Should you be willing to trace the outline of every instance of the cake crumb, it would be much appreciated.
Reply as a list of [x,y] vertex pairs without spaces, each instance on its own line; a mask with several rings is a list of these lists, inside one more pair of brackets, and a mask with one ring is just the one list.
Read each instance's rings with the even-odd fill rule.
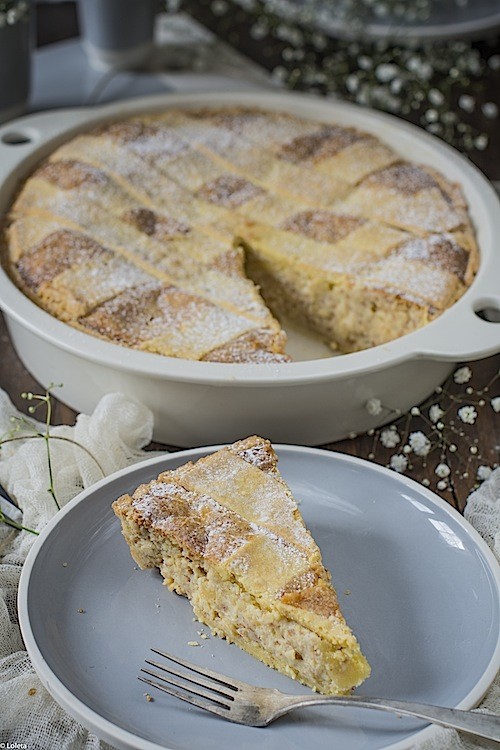
[[80,607],[77,611],[79,612],[77,613],[85,613],[86,611],[85,609],[81,608]]
[[348,596],[349,594],[350,596],[351,592],[349,589],[345,589],[344,591],[344,595]]
[[153,702],[154,700],[152,696],[148,693],[144,693],[144,697],[145,697],[147,702]]
[[188,641],[187,644],[189,646],[196,647],[201,645],[196,641]]
[[62,567],[66,567],[64,568],[68,567],[68,563],[66,562],[62,562]]
[[28,694],[29,696],[33,696],[36,695],[37,691],[35,687],[34,689],[33,687],[28,690]]

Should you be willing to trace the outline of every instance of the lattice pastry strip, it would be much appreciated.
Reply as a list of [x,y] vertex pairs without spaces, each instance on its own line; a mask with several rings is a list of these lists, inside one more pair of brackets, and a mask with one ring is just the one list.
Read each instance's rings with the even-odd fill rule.
[[[214,205],[208,206],[197,201],[192,194],[147,161],[133,153],[131,149],[103,136],[85,135],[73,140],[59,148],[54,155],[53,159],[81,160],[103,171],[138,202],[154,210],[173,216],[180,222],[189,226],[201,226],[204,222],[214,224],[220,222],[223,228],[226,211]],[[227,237],[227,233],[222,230],[220,235]]]
[[280,158],[316,171],[321,175],[332,174],[353,186],[369,174],[399,161],[400,157],[387,145],[370,135],[357,130],[336,125],[323,125],[314,133],[296,137],[277,146],[277,154]]
[[214,348],[222,346],[255,328],[249,319],[229,312],[201,298],[174,287],[146,287],[129,291],[104,304],[79,321],[81,326],[110,340],[144,350],[169,356],[200,359]]
[[406,233],[394,232],[391,238],[385,237],[378,250],[378,255],[352,251],[349,263],[347,248],[350,242],[355,246],[359,229],[354,229],[337,243],[337,258],[335,263],[328,247],[307,237],[300,236],[288,231],[273,230],[263,225],[249,223],[242,233],[242,240],[247,252],[247,262],[252,276],[261,286],[265,297],[277,315],[286,315],[306,323],[324,338],[346,352],[366,347],[368,341],[379,344],[429,322],[441,311],[447,308],[465,289],[465,279],[471,275],[476,255],[460,244],[461,235],[441,234],[423,238],[409,237]]
[[[201,114],[202,121],[208,119],[216,126],[232,131],[237,137],[249,140],[261,148],[263,143],[280,159],[305,168],[301,171],[311,170],[319,172],[324,178],[333,175],[340,182],[344,181],[347,187],[354,185],[370,173],[397,162],[401,159],[391,148],[374,137],[350,127],[324,124],[297,118],[284,113],[269,113],[262,111],[233,108],[223,112],[204,110]],[[318,205],[332,205],[330,202]]]
[[[94,189],[96,180],[83,180],[77,183],[71,176],[88,168],[87,164],[81,162],[53,161],[38,171],[23,188],[14,205],[12,212],[13,216],[40,212],[73,222],[75,227],[91,230],[101,242],[127,249],[144,261],[168,272],[175,277],[193,274],[193,262],[211,265],[223,254],[229,258],[234,232],[228,232],[227,238],[221,239],[221,224],[208,225],[206,234],[198,227],[184,224],[170,214],[149,208],[132,197],[103,172],[92,167],[98,178],[99,190]],[[20,248],[14,244],[10,255],[15,260]],[[242,275],[241,263],[238,272]],[[235,274],[234,267],[229,273]]]
[[[260,353],[260,359],[272,359],[275,351],[280,359],[286,340],[279,326],[262,303],[252,283],[244,278],[230,277],[212,268],[198,286],[195,279],[183,290],[163,283],[86,235],[69,229],[62,229],[43,237],[43,218],[31,217],[38,223],[40,242],[21,257],[15,267],[20,285],[30,293],[36,293],[37,298],[48,311],[64,320],[68,320],[109,340],[168,355],[201,358],[217,347],[226,347],[244,334],[253,333],[250,349]],[[240,313],[211,302],[196,292],[208,292],[203,286],[208,284],[214,297],[215,278],[222,296],[230,298],[231,285],[241,284],[234,296],[240,301]],[[242,302],[246,298],[240,286],[246,287],[250,315],[246,318]],[[32,227],[27,233],[33,239],[35,235]],[[115,327],[111,319],[116,316]]]
[[[198,164],[203,164],[203,171],[216,170],[216,166],[227,172],[232,171],[266,190],[274,192],[283,198],[307,206],[330,206],[347,195],[351,189],[349,183],[336,174],[332,176],[330,172],[320,175],[309,169],[279,158],[261,141],[259,145],[245,139],[218,125],[211,128],[186,114],[177,124],[194,150],[205,156],[208,161],[204,163],[198,156]],[[183,152],[172,165],[189,159],[191,152]],[[174,174],[168,165],[169,174]]]
[[[127,244],[119,231],[120,225],[115,223],[115,232],[110,231],[109,217],[103,216],[103,233],[99,232],[97,222],[90,229],[59,217],[56,226],[52,219],[42,214],[35,214],[18,219],[10,226],[9,233],[12,246],[17,249],[18,258],[37,252],[39,246],[54,230],[55,225],[59,231],[63,226],[69,233],[85,236],[102,246],[106,246],[106,252],[119,256],[112,265],[109,261],[99,277],[99,265],[72,269],[57,279],[58,296],[61,301],[63,284],[68,284],[68,301],[73,312],[76,308],[74,299],[82,297],[92,307],[97,303],[93,298],[100,288],[112,289],[116,283],[116,293],[133,285],[133,280],[157,279],[163,283],[179,285],[188,291],[232,311],[246,316],[256,324],[274,327],[276,323],[254,285],[245,275],[243,269],[243,255],[241,249],[231,249],[204,259],[203,273],[199,263],[194,263],[194,257],[190,258],[185,246],[176,247],[178,260],[177,265],[173,249],[169,256],[163,248],[163,262],[151,263],[129,250],[135,243]],[[115,242],[107,243],[104,237],[108,239],[111,233]],[[30,267],[36,268],[38,260],[34,258]],[[110,279],[107,278],[106,269],[111,271]],[[89,286],[94,288],[87,295],[86,291]],[[103,301],[108,297],[101,297],[98,301]],[[58,302],[59,309],[63,302]]]
[[[101,201],[92,200],[81,190],[64,190],[53,184],[35,176],[23,189],[15,205],[13,213],[14,217],[36,213],[52,218],[57,217],[64,222],[71,222],[75,227],[91,231],[102,243],[123,247],[130,257],[136,257],[138,263],[143,261],[159,268],[164,260],[174,273],[176,269],[181,273],[183,265],[192,270],[192,261],[203,259],[208,263],[231,245],[226,244],[225,249],[221,243],[199,234],[198,230],[190,230],[185,233],[180,232],[169,238],[162,228],[169,218],[131,202],[125,203],[123,207],[108,198],[107,190],[102,190]],[[153,233],[146,225],[146,232],[139,228],[144,214],[148,217],[150,226],[154,223]],[[160,224],[160,232],[156,231]]]
[[435,232],[455,231],[466,226],[469,222],[462,198],[458,199],[456,187],[442,178],[436,179],[436,174],[427,167],[404,162],[375,173],[366,178],[343,203],[348,211],[404,229],[420,235]]
[[[261,187],[278,193],[284,197],[309,205],[328,206],[346,195],[350,189],[349,184],[336,176],[320,175],[276,157],[274,153],[260,142],[259,146],[218,125],[211,128],[185,113],[176,112],[173,123],[161,116],[135,117],[126,123],[112,124],[99,130],[101,135],[131,150],[133,154],[151,164],[187,188],[195,191],[206,181],[217,177],[217,169],[239,175]],[[135,134],[137,139],[131,137]]]
[[[349,216],[330,212],[302,212],[287,219],[278,230],[259,222],[249,221],[242,227],[240,236],[250,246],[257,244],[261,251],[273,256],[289,257],[291,263],[294,258],[301,263],[324,271],[361,273],[364,266],[378,259],[386,257],[396,247],[409,237],[406,233]],[[322,223],[313,220],[320,218]],[[328,237],[329,241],[324,241]]]
[[65,229],[60,229],[55,232],[50,232],[28,253],[22,256],[15,267],[15,272],[22,286],[30,292],[34,292],[47,310],[61,319],[74,322],[79,317],[86,314],[99,305],[128,289],[155,280],[149,274],[125,259],[100,245],[87,235]]

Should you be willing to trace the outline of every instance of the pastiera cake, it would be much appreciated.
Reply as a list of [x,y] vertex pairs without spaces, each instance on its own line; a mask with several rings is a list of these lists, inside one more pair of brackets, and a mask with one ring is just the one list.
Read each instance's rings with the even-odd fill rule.
[[134,559],[142,569],[158,567],[168,587],[190,599],[196,617],[216,634],[237,645],[266,664],[322,693],[345,694],[369,676],[370,668],[343,616],[329,574],[322,564],[320,551],[304,523],[292,494],[277,469],[277,457],[269,441],[254,436],[238,442],[197,461],[159,475],[157,479],[114,501],[113,509],[122,522],[122,531]]
[[287,362],[285,334],[275,316],[291,317],[321,336],[331,347],[345,353],[381,344],[426,324],[453,304],[471,283],[479,260],[474,234],[461,189],[427,166],[410,163],[374,136],[358,130],[254,108],[231,108],[171,110],[104,124],[63,144],[26,180],[9,214],[7,234],[7,266],[19,287],[47,311],[79,329],[115,343],[169,356],[221,362]]

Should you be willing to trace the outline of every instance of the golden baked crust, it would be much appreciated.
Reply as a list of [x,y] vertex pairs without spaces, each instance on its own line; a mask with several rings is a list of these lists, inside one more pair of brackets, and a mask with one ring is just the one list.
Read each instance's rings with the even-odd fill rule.
[[158,567],[168,587],[190,598],[196,617],[215,633],[238,645],[267,664],[323,693],[345,693],[369,676],[369,667],[354,636],[343,618],[329,574],[323,566],[319,549],[305,526],[292,494],[277,469],[277,458],[269,441],[253,436],[178,469],[165,472],[147,485],[142,485],[131,495],[125,495],[113,502],[113,509],[121,521],[123,533],[135,560],[143,568]]
[[346,352],[381,344],[426,324],[454,303],[472,281],[479,261],[474,233],[461,190],[432,169],[408,162],[370,133],[252,108],[170,110],[102,125],[63,144],[27,179],[10,212],[7,236],[9,271],[22,290],[48,311],[77,328],[116,343],[170,356],[224,362],[286,362],[286,336],[274,315],[290,315],[320,334],[333,348]]

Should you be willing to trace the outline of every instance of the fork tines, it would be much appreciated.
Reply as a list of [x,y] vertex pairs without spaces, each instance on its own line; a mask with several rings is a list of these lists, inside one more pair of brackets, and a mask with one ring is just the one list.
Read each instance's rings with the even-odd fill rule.
[[149,685],[198,707],[228,718],[227,714],[239,689],[237,682],[217,673],[204,669],[171,654],[152,648],[151,651],[189,671],[187,674],[157,661],[146,659],[147,664],[161,671],[161,674],[143,667],[140,671],[154,678],[154,680],[141,676],[137,679]]

